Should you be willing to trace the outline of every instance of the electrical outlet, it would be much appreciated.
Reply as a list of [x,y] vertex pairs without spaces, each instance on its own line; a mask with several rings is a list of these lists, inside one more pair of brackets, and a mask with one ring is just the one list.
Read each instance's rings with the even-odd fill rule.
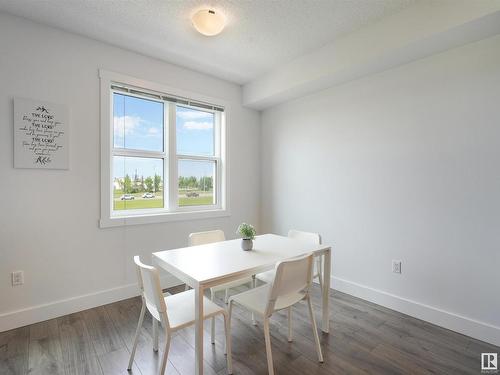
[[15,271],[13,272],[12,273],[12,286],[16,286],[24,284],[24,275],[23,271]]
[[402,273],[401,268],[401,264],[403,263],[399,260],[393,260],[392,263],[392,272],[395,273],[401,274]]

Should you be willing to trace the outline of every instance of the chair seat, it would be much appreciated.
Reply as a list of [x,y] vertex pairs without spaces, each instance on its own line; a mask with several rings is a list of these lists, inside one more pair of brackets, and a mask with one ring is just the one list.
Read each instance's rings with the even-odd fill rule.
[[[186,291],[171,295],[166,296],[165,300],[167,307],[167,314],[171,330],[175,330],[194,324],[195,320],[195,293],[193,289]],[[221,307],[209,300],[208,298],[204,297],[204,320],[218,314],[222,314],[226,311]]]
[[223,291],[223,290],[232,288],[237,287],[244,284],[253,282],[252,281],[252,277],[248,277],[240,279],[234,281],[219,285],[216,286],[211,288],[214,292]]
[[257,274],[256,275],[256,279],[269,284],[270,283],[274,281],[275,275],[275,269],[271,270]]
[[[256,279],[257,279],[268,284],[274,281],[275,275],[275,269],[260,273],[255,275]],[[313,276],[313,280],[320,277],[320,272],[317,270],[319,269],[315,263]]]
[[[268,302],[270,285],[268,284],[231,296],[229,301],[233,301],[242,306],[261,315],[265,315],[265,310]],[[304,293],[292,293],[285,296],[280,296],[275,303],[274,311],[276,311],[290,307],[305,297]]]

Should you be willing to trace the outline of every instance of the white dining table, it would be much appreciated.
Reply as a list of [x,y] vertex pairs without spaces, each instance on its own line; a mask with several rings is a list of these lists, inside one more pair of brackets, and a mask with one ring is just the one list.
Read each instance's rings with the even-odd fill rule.
[[195,290],[195,350],[196,362],[195,367],[197,375],[203,375],[203,298],[205,289],[253,275],[274,268],[276,263],[282,260],[313,252],[315,256],[324,256],[323,267],[323,285],[327,286],[322,290],[322,331],[329,333],[329,285],[331,270],[331,247],[326,245],[311,245],[299,240],[273,234],[257,235],[254,241],[253,251],[243,251],[241,247],[241,239],[225,241],[202,245],[162,251],[153,253],[153,264],[175,276]]

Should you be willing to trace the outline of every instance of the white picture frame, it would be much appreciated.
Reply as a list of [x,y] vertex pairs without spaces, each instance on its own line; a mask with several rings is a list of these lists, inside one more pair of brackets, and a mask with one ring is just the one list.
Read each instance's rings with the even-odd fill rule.
[[68,107],[63,104],[58,104],[37,100],[21,98],[14,98],[14,168],[55,169],[69,169],[69,114]]

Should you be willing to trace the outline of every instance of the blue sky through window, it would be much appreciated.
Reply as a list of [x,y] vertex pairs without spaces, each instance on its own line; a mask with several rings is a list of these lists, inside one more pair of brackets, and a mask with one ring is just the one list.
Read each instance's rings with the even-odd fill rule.
[[163,151],[163,115],[164,107],[163,103],[124,95],[115,93],[113,102],[114,122],[114,146],[120,148],[135,149],[153,151]]
[[197,155],[210,156],[214,155],[214,113],[178,106],[176,108],[176,129],[177,153],[187,155]]
[[[144,99],[126,95],[113,93],[114,147],[132,149],[152,151],[163,151],[163,119],[164,103],[152,100]],[[209,156],[214,154],[214,114],[185,107],[176,106],[176,126],[177,152],[180,154]],[[163,171],[159,170],[158,159],[138,158],[126,157],[128,158],[113,158],[114,178],[121,178],[127,174],[132,178],[136,173],[144,178],[156,174],[163,175]],[[200,177],[213,174],[211,168],[207,168],[207,163],[184,163],[179,170],[186,177],[193,176]]]

